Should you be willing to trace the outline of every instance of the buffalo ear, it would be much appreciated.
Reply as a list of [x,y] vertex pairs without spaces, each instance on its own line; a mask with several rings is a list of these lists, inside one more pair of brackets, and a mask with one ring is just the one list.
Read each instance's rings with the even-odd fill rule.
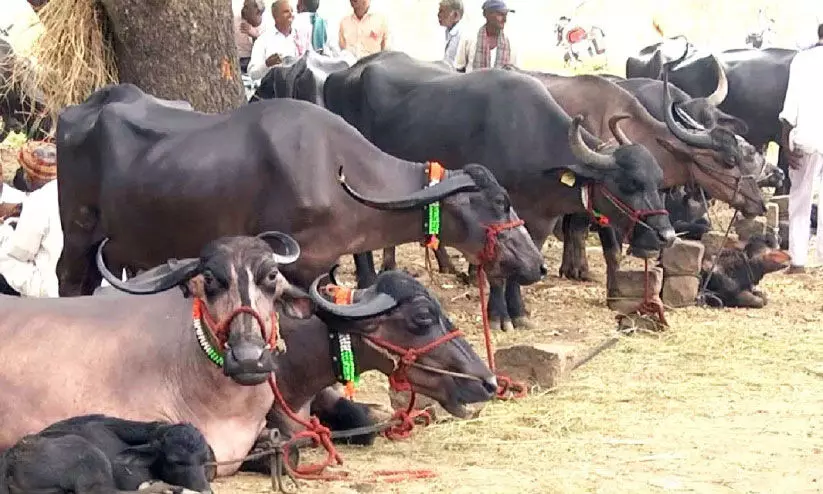
[[276,304],[280,306],[285,314],[290,318],[304,320],[313,316],[316,310],[315,304],[307,293],[293,285],[289,285],[277,300]]
[[124,466],[150,467],[158,459],[159,453],[159,448],[156,444],[150,443],[137,446],[130,447],[120,452],[114,459],[113,463]]

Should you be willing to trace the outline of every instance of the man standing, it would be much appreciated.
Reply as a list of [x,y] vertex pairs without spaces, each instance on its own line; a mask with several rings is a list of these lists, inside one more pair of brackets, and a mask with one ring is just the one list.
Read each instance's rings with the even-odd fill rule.
[[464,11],[462,0],[441,0],[438,12],[438,19],[440,26],[445,27],[445,38],[444,61],[454,68],[458,50],[461,40],[461,22]]
[[[812,47],[797,54],[791,63],[788,86],[780,118],[783,129],[782,143],[789,151],[789,176],[792,184],[789,193],[789,252],[792,258],[792,264],[787,273],[800,273],[805,271],[810,237],[810,219],[813,191],[820,178],[823,167],[823,94],[820,90],[820,83],[823,79],[823,23],[818,28],[818,42]],[[823,259],[823,243],[820,238],[823,233],[823,214],[818,214],[818,224],[817,261]],[[823,211],[823,194],[818,200],[818,211]]]
[[267,29],[254,43],[248,68],[248,75],[255,80],[261,80],[271,67],[280,63],[287,57],[300,57],[306,49],[301,44],[296,32],[292,27],[294,12],[288,0],[276,0],[271,7],[274,24],[274,29]]
[[346,50],[359,59],[388,49],[389,31],[386,17],[378,13],[369,12],[370,0],[349,0],[354,13],[345,17],[341,20],[339,30],[339,43],[341,50]]
[[327,23],[317,12],[320,4],[320,0],[298,0],[297,5],[297,14],[294,24],[302,41],[303,46],[306,46],[319,53],[329,55],[332,50],[328,42]]
[[482,6],[486,22],[478,32],[476,38],[469,36],[460,45],[456,59],[455,68],[459,71],[469,72],[483,68],[502,67],[509,65],[517,65],[517,53],[508,37],[504,32],[508,12],[515,12],[508,8],[504,0],[486,0]]
[[262,0],[245,0],[239,13],[234,18],[234,28],[235,42],[237,47],[241,72],[245,74],[250,61],[251,53],[254,41],[263,33],[263,26],[262,26],[264,7]]

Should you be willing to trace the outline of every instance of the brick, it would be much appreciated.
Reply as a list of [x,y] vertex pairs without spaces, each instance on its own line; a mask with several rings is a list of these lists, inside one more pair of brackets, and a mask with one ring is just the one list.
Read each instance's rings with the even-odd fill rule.
[[779,212],[779,220],[788,220],[789,204],[788,206],[789,199],[788,195],[773,196],[769,202],[777,205]]
[[700,285],[700,279],[695,276],[669,276],[664,279],[663,287],[661,293],[661,299],[666,306],[676,308],[686,307],[695,305]]
[[[713,231],[709,231],[702,237],[701,241],[705,247],[704,256],[704,261],[711,260],[713,256],[717,254],[720,251],[724,244],[724,232]],[[731,241],[738,241],[738,235],[734,234],[730,234],[728,238]]]
[[661,265],[663,266],[664,276],[675,275],[694,275],[699,274],[705,250],[705,245],[699,241],[685,240],[677,239],[671,247],[663,250],[661,258]]
[[753,236],[758,235],[763,235],[767,231],[766,226],[766,218],[757,217],[759,218],[745,219],[741,219],[734,223],[734,229],[738,236],[739,240],[746,241]]
[[[618,271],[615,277],[613,290],[609,295],[607,302],[607,306],[612,310],[621,313],[627,313],[631,312],[643,301],[645,288],[644,284],[645,278],[645,272],[642,270],[632,270],[630,271]],[[652,300],[660,302],[659,294],[662,288],[663,271],[660,267],[649,268],[650,291],[653,295]]]
[[777,231],[779,227],[780,215],[780,208],[778,204],[771,202],[766,204],[767,210],[766,215],[766,225],[769,229],[773,231]]
[[495,352],[495,360],[498,371],[517,381],[523,382],[530,386],[538,386],[544,389],[550,389],[556,387],[561,381],[567,377],[575,361],[577,350],[575,346],[564,344],[523,344],[500,349]]

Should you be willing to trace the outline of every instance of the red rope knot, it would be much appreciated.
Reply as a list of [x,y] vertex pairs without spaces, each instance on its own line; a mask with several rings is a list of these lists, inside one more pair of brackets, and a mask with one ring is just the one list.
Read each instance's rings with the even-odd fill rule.
[[[647,210],[641,209],[636,210],[611,193],[605,185],[601,183],[594,184],[590,183],[585,187],[588,187],[588,198],[586,206],[587,212],[599,225],[606,226],[610,224],[610,219],[594,210],[593,199],[595,189],[599,191],[615,208],[628,218],[630,222],[629,226],[626,230],[623,240],[625,243],[638,222],[643,223],[643,219],[651,216],[662,215],[670,215],[666,209]],[[644,223],[645,226],[650,227]]]
[[496,393],[496,398],[503,400],[520,399],[527,396],[527,390],[525,384],[513,380],[509,377],[498,373],[496,377],[498,383],[498,387]]
[[432,418],[429,412],[425,410],[415,410],[416,394],[412,391],[408,405],[406,410],[396,410],[391,420],[400,420],[400,423],[392,426],[384,431],[383,434],[388,440],[397,440],[409,438],[416,424],[417,425],[427,426],[431,424]]
[[485,226],[485,242],[484,247],[479,256],[479,260],[481,265],[487,264],[495,261],[497,256],[497,246],[499,233],[508,229],[515,228],[524,224],[524,221],[519,219],[510,222],[490,224]]
[[[343,465],[342,459],[332,444],[331,431],[326,427],[322,425],[317,417],[311,416],[306,424],[306,429],[295,434],[286,444],[284,448],[284,460],[286,468],[297,478],[314,479],[326,468],[333,465]],[[298,465],[292,468],[289,456],[292,445],[297,441],[304,438],[309,438],[312,442],[312,448],[323,447],[327,453],[325,460],[316,463],[305,465]]]

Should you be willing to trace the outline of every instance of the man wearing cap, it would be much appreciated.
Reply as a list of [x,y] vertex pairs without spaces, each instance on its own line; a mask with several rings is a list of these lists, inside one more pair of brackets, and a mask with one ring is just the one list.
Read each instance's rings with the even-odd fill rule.
[[[810,236],[810,218],[814,188],[823,176],[823,93],[819,88],[823,75],[823,24],[818,24],[818,43],[811,48],[798,52],[790,64],[788,85],[780,117],[783,132],[781,145],[787,146],[791,185],[789,193],[789,252],[792,258],[792,264],[787,273],[801,273],[805,271],[808,255]],[[818,224],[817,261],[823,260],[823,243],[820,237],[823,233],[823,214],[818,214]],[[818,200],[818,211],[823,210],[823,193]]]
[[0,225],[0,293],[33,297],[59,297],[56,267],[63,248],[63,236],[59,213],[54,144],[29,142],[21,151],[19,159],[24,171],[24,179],[30,194],[23,200],[19,217],[6,217]]
[[517,53],[508,37],[504,32],[508,12],[515,12],[508,8],[506,3],[502,0],[487,0],[482,4],[483,12],[486,22],[479,30],[476,37],[469,36],[460,44],[455,63],[455,68],[459,71],[467,73],[479,69],[496,67],[501,68],[507,65],[517,65]]

